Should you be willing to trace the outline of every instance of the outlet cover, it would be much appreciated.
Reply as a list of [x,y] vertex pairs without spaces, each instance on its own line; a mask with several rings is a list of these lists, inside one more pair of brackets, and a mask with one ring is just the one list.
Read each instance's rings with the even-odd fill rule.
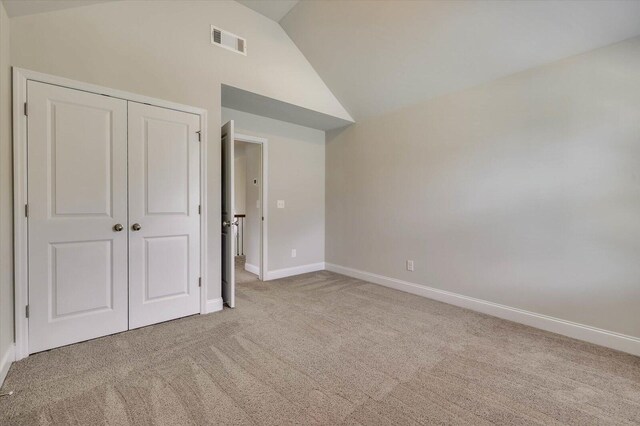
[[413,272],[414,270],[414,261],[412,260],[407,260],[406,263],[406,269]]
[[279,209],[285,208],[285,201],[283,200],[277,200],[277,208],[281,208]]
[[292,249],[291,252],[291,257],[294,258],[297,256],[297,251],[296,249]]

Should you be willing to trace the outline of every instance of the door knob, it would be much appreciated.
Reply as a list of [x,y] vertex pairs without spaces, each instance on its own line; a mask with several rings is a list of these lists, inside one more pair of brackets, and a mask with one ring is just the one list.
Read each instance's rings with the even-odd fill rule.
[[123,230],[124,229],[123,225],[118,223],[119,224],[114,225],[113,229],[115,232],[119,232]]
[[141,225],[137,223],[134,223],[132,226],[133,231],[137,231],[141,230]]

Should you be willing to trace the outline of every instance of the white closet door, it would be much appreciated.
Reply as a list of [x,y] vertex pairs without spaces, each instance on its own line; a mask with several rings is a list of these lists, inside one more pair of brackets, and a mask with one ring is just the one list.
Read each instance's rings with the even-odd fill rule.
[[193,314],[199,313],[200,299],[199,283],[200,271],[200,218],[199,214],[200,170],[198,133],[200,129],[199,116],[192,114],[137,103],[129,102],[128,113],[129,141],[129,289],[129,327],[135,328]]
[[36,352],[126,330],[127,326],[127,132],[126,101],[47,84],[28,81],[28,213],[29,287],[29,353]]

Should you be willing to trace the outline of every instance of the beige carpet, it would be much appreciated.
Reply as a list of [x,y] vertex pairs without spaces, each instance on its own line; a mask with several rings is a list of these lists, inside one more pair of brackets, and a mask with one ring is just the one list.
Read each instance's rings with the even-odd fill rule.
[[0,425],[79,424],[83,425],[324,424],[576,424],[640,424],[640,362],[639,358],[328,272],[320,272],[264,283],[255,280],[239,285],[236,309],[203,316],[195,316],[38,354],[13,365],[2,390],[15,389],[15,396],[0,398]]
[[238,285],[252,282],[258,280],[258,276],[245,270],[244,268],[246,260],[245,256],[235,256],[235,263],[236,266],[235,271],[235,281]]

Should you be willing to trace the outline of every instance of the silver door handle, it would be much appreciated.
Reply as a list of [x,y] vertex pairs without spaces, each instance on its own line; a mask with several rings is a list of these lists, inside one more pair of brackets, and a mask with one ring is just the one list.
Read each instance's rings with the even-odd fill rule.
[[231,222],[229,221],[223,221],[223,226],[226,227],[230,227],[235,225],[236,227],[238,224],[238,222],[236,221]]
[[140,224],[136,223],[135,222],[132,226],[132,230],[134,231],[138,231],[142,228]]
[[119,224],[114,225],[113,229],[115,232],[119,232],[123,230],[124,229],[123,225],[118,223]]

